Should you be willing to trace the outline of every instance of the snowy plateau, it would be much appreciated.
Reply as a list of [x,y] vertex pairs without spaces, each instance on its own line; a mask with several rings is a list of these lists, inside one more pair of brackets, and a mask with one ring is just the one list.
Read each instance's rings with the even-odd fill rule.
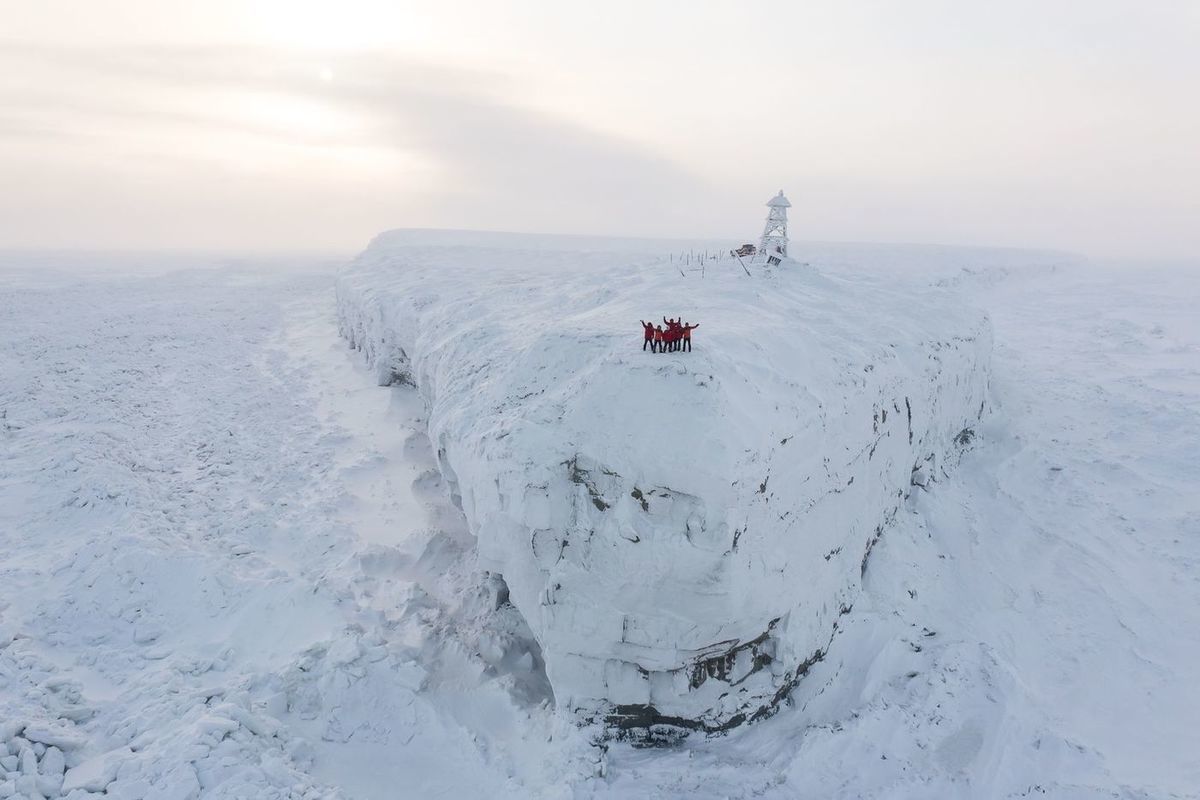
[[[680,253],[727,251],[731,244],[397,230],[380,236],[348,266],[317,259],[0,252],[0,799],[384,798],[1200,798],[1200,272],[1192,265],[1105,264],[1056,253],[940,247],[792,243],[792,260],[770,269],[725,258],[679,266]],[[640,321],[680,316],[697,323],[693,353],[643,352]]]
[[[759,279],[748,279],[741,263],[727,257],[689,280],[666,255],[564,239],[474,235],[471,243],[397,231],[382,236],[343,274],[338,285],[340,328],[385,383],[412,383],[424,398],[440,469],[479,544],[480,557],[537,640],[557,705],[631,730],[661,726],[719,731],[769,714],[824,652],[840,618],[852,609],[871,550],[910,491],[937,476],[970,440],[983,417],[991,341],[987,319],[942,290],[916,291],[827,277],[791,261],[774,267],[755,264]],[[630,341],[631,323],[663,316],[700,320],[696,351],[652,354]]]

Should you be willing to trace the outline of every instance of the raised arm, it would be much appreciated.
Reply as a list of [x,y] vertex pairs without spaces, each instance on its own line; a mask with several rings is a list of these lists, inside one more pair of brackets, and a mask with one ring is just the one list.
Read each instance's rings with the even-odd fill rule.
[[663,324],[666,325],[670,326],[670,323],[664,315],[663,320]]

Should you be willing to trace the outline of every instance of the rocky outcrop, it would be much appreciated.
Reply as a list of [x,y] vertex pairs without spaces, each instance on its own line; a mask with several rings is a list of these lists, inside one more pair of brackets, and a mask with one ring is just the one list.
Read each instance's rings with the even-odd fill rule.
[[[540,644],[558,705],[625,729],[721,730],[769,714],[822,653],[859,591],[867,556],[908,492],[939,475],[968,443],[985,409],[990,330],[986,319],[938,290],[920,290],[890,282],[829,278],[790,262],[770,273],[708,270],[704,279],[681,279],[663,258],[628,247],[573,249],[570,241],[477,236],[471,247],[400,232],[381,236],[338,280],[341,331],[378,371],[380,382],[412,381],[426,400],[440,467],[476,536],[481,557],[502,579]],[[665,313],[700,321],[693,353],[652,354],[641,350],[639,321]]]

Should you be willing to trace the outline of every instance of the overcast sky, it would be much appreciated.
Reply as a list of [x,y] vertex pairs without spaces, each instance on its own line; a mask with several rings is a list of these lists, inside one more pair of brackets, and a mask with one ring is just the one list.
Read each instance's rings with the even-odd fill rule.
[[707,2],[492,0],[0,0],[0,247],[225,249],[356,251],[376,232],[393,227],[453,227],[529,231],[755,238],[769,197],[783,187],[792,201],[793,237],[814,240],[902,241],[1054,247],[1113,257],[1187,258],[1200,252],[1200,0],[1005,0]]

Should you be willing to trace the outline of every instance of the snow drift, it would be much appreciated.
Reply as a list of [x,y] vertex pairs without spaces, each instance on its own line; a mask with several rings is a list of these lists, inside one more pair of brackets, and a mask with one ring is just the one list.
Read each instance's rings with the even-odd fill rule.
[[[508,600],[524,615],[540,645],[558,705],[629,729],[656,724],[717,731],[771,712],[823,651],[859,592],[869,553],[913,485],[926,485],[953,461],[985,410],[991,339],[987,318],[938,289],[906,286],[903,279],[828,277],[794,261],[747,276],[735,260],[715,260],[682,276],[665,243],[469,233],[396,231],[381,235],[338,278],[341,333],[376,367],[381,383],[413,382],[424,398],[438,463],[477,538],[481,559],[507,586]],[[699,323],[693,353],[654,354],[642,350],[640,319],[661,321],[663,314]]]

